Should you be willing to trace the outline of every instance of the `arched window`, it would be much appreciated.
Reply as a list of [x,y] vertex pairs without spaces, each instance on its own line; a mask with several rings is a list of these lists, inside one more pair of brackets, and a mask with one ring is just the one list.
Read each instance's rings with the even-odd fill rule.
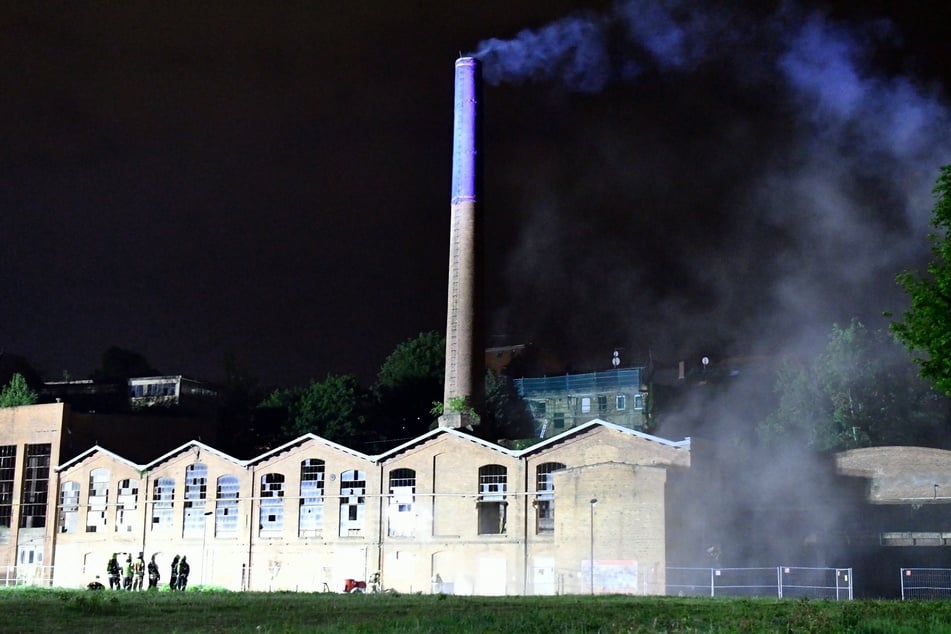
[[101,532],[107,524],[108,494],[110,475],[109,470],[104,468],[92,469],[89,478],[89,488],[87,500],[87,512],[86,533]]
[[415,522],[415,497],[416,473],[413,469],[399,468],[390,472],[389,479],[388,532],[390,536],[410,537],[414,536]]
[[301,462],[300,471],[299,537],[312,537],[320,535],[323,527],[324,507],[324,486],[325,464],[323,460],[317,459],[306,459]]
[[236,536],[238,529],[238,514],[239,480],[235,475],[225,475],[218,478],[217,483],[217,494],[215,516],[215,536],[220,537]]
[[186,467],[185,476],[183,529],[183,537],[202,537],[204,533],[205,521],[205,509],[207,494],[207,465],[200,463],[196,463]]
[[261,496],[259,528],[261,537],[269,537],[280,536],[283,531],[284,507],[285,479],[284,475],[279,473],[269,473],[261,476]]
[[153,530],[166,530],[171,528],[173,523],[175,479],[167,477],[161,477],[156,480],[153,486],[151,523]]
[[116,508],[116,532],[132,532],[138,499],[139,484],[137,480],[128,479],[124,479],[119,481],[117,489]]
[[79,506],[80,486],[78,482],[70,481],[62,483],[60,494],[60,508],[59,529],[61,533],[74,533],[78,532],[78,512]]
[[536,510],[536,534],[542,534],[554,533],[554,491],[553,472],[565,468],[565,464],[554,462],[542,463],[536,467],[536,493],[534,506]]
[[350,469],[341,474],[340,483],[341,488],[340,497],[340,509],[339,532],[340,536],[358,536],[363,534],[365,514],[366,472]]
[[478,534],[504,534],[506,530],[506,519],[507,503],[506,499],[507,479],[507,468],[496,463],[479,467],[478,526]]

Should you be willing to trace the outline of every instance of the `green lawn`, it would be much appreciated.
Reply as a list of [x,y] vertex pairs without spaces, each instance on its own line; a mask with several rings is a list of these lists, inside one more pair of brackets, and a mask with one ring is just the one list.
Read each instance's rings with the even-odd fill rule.
[[416,632],[421,633],[474,632],[603,633],[626,632],[766,632],[951,633],[951,601],[863,601],[841,602],[763,599],[708,599],[665,597],[595,596],[526,597],[469,597],[434,595],[363,595],[280,593],[238,593],[206,591],[137,593],[48,589],[0,589],[0,632],[121,632],[128,634],[199,632],[239,633],[330,632]]

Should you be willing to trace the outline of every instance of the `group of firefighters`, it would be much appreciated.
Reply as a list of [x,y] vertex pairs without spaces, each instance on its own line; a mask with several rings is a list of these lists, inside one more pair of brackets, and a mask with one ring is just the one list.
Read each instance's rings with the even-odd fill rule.
[[[144,560],[144,555],[140,552],[135,562],[129,553],[123,566],[119,562],[118,553],[113,553],[107,564],[106,570],[109,581],[109,588],[113,590],[126,590],[135,591],[142,590],[145,576],[148,575],[148,589],[157,589],[161,576],[154,554],[147,565]],[[170,589],[184,591],[187,585],[190,567],[185,556],[176,555],[172,561],[171,574],[169,585]],[[106,588],[99,582],[97,577],[96,581],[89,584],[87,588],[97,590]]]

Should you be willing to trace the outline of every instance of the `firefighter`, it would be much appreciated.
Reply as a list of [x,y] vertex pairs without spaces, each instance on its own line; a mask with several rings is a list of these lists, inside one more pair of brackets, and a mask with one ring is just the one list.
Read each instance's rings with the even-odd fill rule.
[[183,591],[186,589],[190,567],[185,556],[182,556],[179,566],[178,573],[178,590]]
[[178,579],[179,563],[180,557],[176,554],[172,561],[171,570],[171,575],[170,579],[169,586],[172,591],[176,590],[178,585]]
[[107,564],[107,573],[109,580],[109,588],[115,590],[120,589],[120,567],[117,558],[117,554],[113,553]]
[[157,585],[160,579],[160,575],[159,568],[155,560],[155,556],[153,553],[147,568],[149,583],[148,587],[150,590],[157,589]]
[[145,571],[145,564],[143,554],[141,551],[133,564],[133,578],[132,589],[138,591],[143,590],[143,582]]
[[123,567],[123,589],[128,591],[132,589],[133,573],[133,566],[131,554],[129,554]]

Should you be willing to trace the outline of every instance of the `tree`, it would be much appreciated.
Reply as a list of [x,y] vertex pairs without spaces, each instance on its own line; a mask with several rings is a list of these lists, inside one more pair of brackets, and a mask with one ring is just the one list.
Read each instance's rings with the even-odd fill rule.
[[219,415],[221,436],[219,438],[222,448],[232,455],[253,455],[261,451],[254,451],[267,441],[264,437],[269,430],[257,428],[254,424],[257,404],[262,401],[266,393],[259,385],[257,378],[232,355],[227,355],[224,361],[224,378],[221,385]]
[[115,346],[111,346],[102,354],[100,367],[93,372],[90,378],[99,383],[125,383],[129,378],[161,375],[160,371],[154,368],[141,354]]
[[937,200],[932,212],[932,224],[939,232],[928,235],[933,258],[927,268],[927,274],[908,271],[899,274],[897,281],[910,297],[910,308],[903,315],[903,321],[892,323],[891,328],[895,335],[913,354],[922,376],[933,381],[936,387],[946,395],[951,395],[951,165],[942,167],[933,192]]
[[15,373],[8,384],[0,391],[0,408],[6,408],[27,405],[31,405],[37,402],[38,396],[36,392],[30,389],[24,376],[19,373]]
[[396,348],[385,360],[380,369],[372,391],[377,407],[377,427],[381,436],[392,439],[415,436],[428,430],[434,420],[430,411],[434,401],[442,401],[445,369],[445,338],[440,332],[432,331],[421,333],[414,338],[401,343]]
[[514,383],[508,375],[487,370],[485,382],[486,416],[483,424],[495,438],[513,440],[530,438],[534,436],[534,427],[533,420],[524,403],[517,393]]
[[845,329],[834,325],[826,348],[811,364],[787,359],[777,374],[776,390],[780,396],[778,409],[768,416],[759,429],[761,437],[768,444],[798,443],[817,450],[837,450],[867,446],[917,444],[940,446],[946,444],[943,423],[948,420],[951,402],[918,376],[911,358],[885,331],[870,331],[854,319]]
[[759,427],[759,435],[768,446],[789,443],[814,447],[819,444],[817,437],[824,428],[831,406],[821,388],[819,380],[812,367],[797,359],[784,359],[778,370],[774,389],[779,395],[779,404],[777,410],[769,415]]
[[25,357],[5,351],[0,351],[0,385],[4,385],[8,383],[16,373],[22,374],[28,386],[41,386],[43,381],[39,372],[35,369]]
[[303,389],[274,391],[261,403],[260,407],[286,411],[282,432],[285,438],[290,439],[304,434],[311,433],[341,444],[352,446],[359,435],[364,418],[362,411],[363,394],[354,376],[328,374],[323,382],[313,381]]

